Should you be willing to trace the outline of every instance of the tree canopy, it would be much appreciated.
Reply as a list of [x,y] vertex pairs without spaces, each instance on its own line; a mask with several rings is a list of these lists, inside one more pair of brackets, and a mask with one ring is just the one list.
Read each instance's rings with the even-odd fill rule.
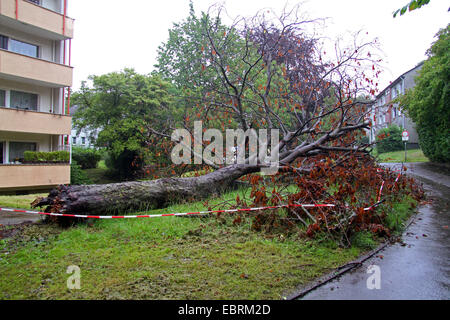
[[148,127],[149,123],[153,128],[160,129],[169,125],[168,121],[175,119],[176,113],[170,93],[171,85],[163,81],[157,75],[142,75],[137,73],[132,69],[126,69],[120,72],[114,72],[99,76],[89,76],[93,86],[88,86],[87,82],[83,82],[80,90],[74,94],[73,100],[79,107],[74,117],[74,127],[81,128],[99,129],[98,137],[95,144],[99,147],[106,147],[113,159],[125,158],[122,169],[118,168],[121,174],[127,176],[133,172],[133,167],[139,167],[139,159],[152,154],[148,147]]
[[335,53],[327,55],[321,44],[323,40],[306,31],[319,21],[303,18],[299,5],[278,15],[269,10],[262,10],[250,18],[237,17],[229,27],[220,22],[225,10],[222,6],[215,6],[197,18],[191,5],[189,18],[171,28],[169,40],[160,47],[157,71],[179,88],[188,107],[184,121],[185,127],[192,127],[193,120],[202,120],[205,126],[220,128],[223,132],[226,128],[257,129],[279,129],[284,139],[278,147],[285,158],[284,164],[289,164],[307,151],[311,155],[331,150],[350,151],[354,146],[350,140],[356,136],[348,131],[359,131],[368,125],[365,121],[365,103],[357,98],[375,93],[376,83],[372,79],[378,76],[377,60],[375,56],[376,43],[363,40],[361,34],[355,34],[351,44],[334,43]]
[[393,15],[394,19],[397,15],[398,14],[403,15],[408,11],[412,11],[418,9],[427,4],[429,4],[430,0],[412,0],[406,5],[405,6],[394,11]]

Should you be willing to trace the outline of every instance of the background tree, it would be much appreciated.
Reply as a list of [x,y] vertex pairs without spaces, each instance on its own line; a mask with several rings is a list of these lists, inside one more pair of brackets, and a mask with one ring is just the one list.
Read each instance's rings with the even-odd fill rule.
[[412,11],[420,8],[425,5],[429,4],[430,0],[413,0],[406,4],[405,6],[394,11],[393,15],[394,19],[397,15],[398,14],[403,15],[408,11]]
[[89,78],[93,83],[91,88],[84,81],[80,90],[74,94],[73,100],[79,107],[74,117],[74,125],[79,128],[99,129],[98,137],[96,141],[97,146],[106,148],[111,158],[108,162],[122,178],[130,178],[141,169],[147,158],[152,156],[156,152],[156,148],[149,149],[147,127],[150,122],[154,128],[161,129],[168,125],[168,122],[173,121],[176,114],[169,92],[170,84],[161,80],[158,76],[140,75],[130,68],[120,72],[115,72],[100,76],[90,76]]
[[[393,16],[394,18],[398,15],[396,14],[400,14],[400,16],[404,15],[407,11],[412,11],[420,8],[424,6],[425,5],[429,4],[430,0],[413,0],[404,6],[405,7],[400,8],[393,12]],[[450,8],[447,10],[450,11]]]
[[[158,47],[157,63],[154,72],[174,85],[178,93],[174,98],[178,110],[182,110],[184,116],[182,126],[191,132],[193,120],[202,120],[205,126],[216,128],[223,126],[223,121],[215,121],[210,113],[214,112],[210,106],[205,106],[205,101],[211,100],[210,92],[216,88],[225,87],[220,76],[214,68],[210,68],[210,62],[205,48],[209,42],[208,36],[218,42],[226,39],[223,44],[228,62],[227,69],[237,72],[240,67],[235,58],[241,50],[245,50],[245,43],[235,29],[226,26],[222,23],[220,15],[213,17],[204,12],[196,15],[192,0],[188,17],[179,23],[175,23],[169,31],[169,39]],[[214,25],[216,29],[207,31],[207,25]],[[171,128],[162,133],[170,135]]]
[[430,160],[438,162],[450,162],[450,56],[450,24],[445,28],[440,30],[436,36],[438,38],[427,52],[428,57],[415,81],[415,87],[407,92],[404,96],[400,98],[400,104],[408,113],[412,120],[416,123],[420,145],[424,153]]

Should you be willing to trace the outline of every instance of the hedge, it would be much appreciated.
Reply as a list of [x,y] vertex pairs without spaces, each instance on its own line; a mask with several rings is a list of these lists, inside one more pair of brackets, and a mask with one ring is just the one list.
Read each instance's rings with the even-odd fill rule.
[[86,173],[86,172],[81,169],[81,165],[80,167],[75,160],[73,160],[71,166],[71,175],[70,182],[71,180],[71,185],[81,185],[92,184],[92,182]]
[[50,163],[52,162],[57,163],[63,162],[65,163],[69,163],[70,161],[70,153],[67,151],[61,151],[45,152],[25,151],[24,154],[24,161],[27,162]]
[[74,147],[73,146],[72,153],[72,159],[75,160],[82,169],[92,169],[97,167],[98,163],[101,159],[101,152],[98,150],[90,148]]
[[377,137],[377,144],[376,146],[378,153],[382,153],[395,151],[399,151],[404,149],[404,143],[402,140],[402,128],[396,125],[392,125],[387,128],[382,129],[378,132]]

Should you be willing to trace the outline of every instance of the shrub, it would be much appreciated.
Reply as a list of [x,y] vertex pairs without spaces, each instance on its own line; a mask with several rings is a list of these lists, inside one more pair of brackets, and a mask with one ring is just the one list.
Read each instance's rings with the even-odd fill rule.
[[73,185],[77,185],[92,184],[92,182],[86,174],[81,168],[81,166],[77,164],[77,162],[73,160],[71,166],[71,184]]
[[90,148],[73,147],[72,152],[72,159],[76,161],[81,167],[83,169],[89,169],[96,168],[98,164],[98,163],[101,159],[101,152],[98,150],[91,148]]
[[30,162],[33,161],[38,161],[37,153],[32,151],[25,151],[24,154],[24,161]]
[[105,164],[111,171],[114,176],[121,179],[129,179],[134,178],[140,173],[142,169],[144,164],[144,160],[137,151],[131,151],[126,149],[117,155],[110,153],[105,157]]
[[24,153],[24,161],[29,162],[56,163],[63,162],[68,163],[70,160],[70,153],[66,151],[43,152],[42,152],[26,151]]
[[59,155],[59,158],[66,162],[70,162],[70,153],[66,151],[58,151]]
[[392,125],[387,128],[382,129],[378,132],[377,137],[377,149],[378,153],[382,153],[395,151],[399,151],[404,149],[404,144],[402,140],[402,132],[403,130],[399,127],[395,125]]

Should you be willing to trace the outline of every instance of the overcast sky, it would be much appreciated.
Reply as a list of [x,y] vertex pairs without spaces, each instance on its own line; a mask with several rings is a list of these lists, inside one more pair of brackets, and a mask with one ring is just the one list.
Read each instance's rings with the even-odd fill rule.
[[[75,68],[73,89],[77,91],[82,80],[86,80],[90,74],[98,75],[121,70],[126,67],[131,67],[142,74],[151,72],[156,61],[157,47],[168,38],[168,30],[174,22],[179,22],[188,16],[189,8],[189,0],[163,0],[158,1],[136,0],[71,0],[69,4],[69,16],[75,19],[75,37],[72,43],[72,64]],[[429,5],[396,18],[392,18],[392,12],[406,4],[410,0],[309,0],[302,6],[310,18],[327,18],[327,35],[332,36],[362,30],[368,32],[368,37],[379,39],[384,55],[384,69],[380,79],[381,90],[399,76],[426,58],[425,52],[434,40],[434,36],[440,28],[444,28],[450,21],[449,0],[432,0]],[[287,3],[282,0],[225,0],[225,5],[230,16],[250,16],[263,8],[272,8],[278,13]],[[219,1],[211,0],[194,0],[194,7],[197,13],[207,10],[210,6]],[[298,2],[290,0],[288,4],[292,5]]]

